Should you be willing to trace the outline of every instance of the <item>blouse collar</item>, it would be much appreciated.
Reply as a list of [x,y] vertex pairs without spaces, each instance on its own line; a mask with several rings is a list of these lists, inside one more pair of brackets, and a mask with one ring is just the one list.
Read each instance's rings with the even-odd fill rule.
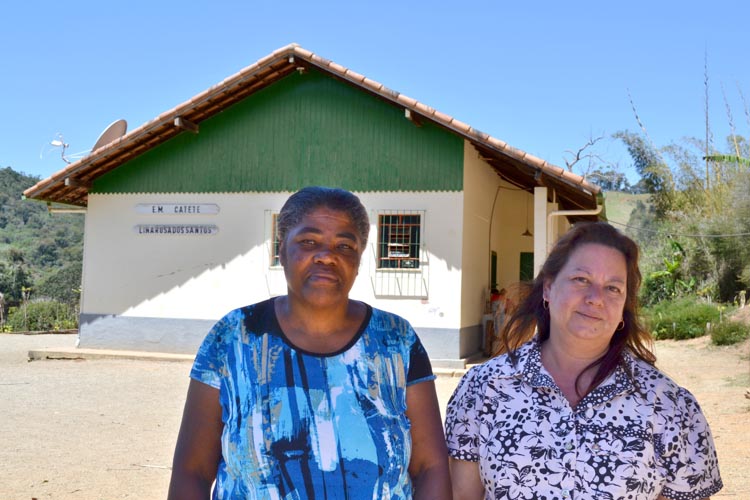
[[[541,343],[537,335],[532,340],[521,346],[516,352],[517,361],[516,366],[517,374],[521,376],[526,383],[536,388],[558,388],[554,381],[542,364],[541,359]],[[579,402],[579,406],[590,399],[609,400],[622,393],[632,392],[635,388],[633,377],[635,366],[633,356],[629,352],[624,351],[619,362],[612,373]]]

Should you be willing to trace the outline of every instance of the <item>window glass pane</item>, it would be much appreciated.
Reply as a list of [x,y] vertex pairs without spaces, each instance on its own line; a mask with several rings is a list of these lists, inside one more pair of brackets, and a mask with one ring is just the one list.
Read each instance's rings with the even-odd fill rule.
[[421,241],[421,214],[393,213],[391,214],[380,214],[378,220],[378,268],[403,268],[414,269],[419,268],[420,247]]

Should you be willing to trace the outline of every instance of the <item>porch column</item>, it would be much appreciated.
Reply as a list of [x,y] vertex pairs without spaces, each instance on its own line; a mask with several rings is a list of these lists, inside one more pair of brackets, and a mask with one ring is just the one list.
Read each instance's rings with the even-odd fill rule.
[[533,212],[534,226],[534,278],[537,276],[547,256],[547,187],[534,187],[534,208]]

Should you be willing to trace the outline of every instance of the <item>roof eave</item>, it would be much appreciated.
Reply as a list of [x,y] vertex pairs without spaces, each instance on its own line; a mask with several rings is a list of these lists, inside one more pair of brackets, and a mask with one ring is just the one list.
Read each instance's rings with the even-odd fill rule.
[[574,197],[590,202],[578,201],[583,206],[596,206],[596,196],[601,190],[580,176],[513,147],[460,121],[349,69],[319,56],[293,43],[281,48],[197,95],[95,151],[23,192],[25,197],[86,207],[88,190],[96,178],[114,169],[133,158],[181,133],[182,129],[177,126],[177,119],[184,119],[198,126],[204,120],[261,89],[297,70],[302,70],[309,65],[409,111],[412,117],[430,121],[481,147],[498,161],[524,165],[529,168],[535,181],[539,181],[539,173],[556,185],[567,187],[577,193]]

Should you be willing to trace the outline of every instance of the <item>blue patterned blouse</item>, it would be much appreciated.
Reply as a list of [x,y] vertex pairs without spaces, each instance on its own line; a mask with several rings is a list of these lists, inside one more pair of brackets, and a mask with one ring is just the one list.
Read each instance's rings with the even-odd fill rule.
[[409,499],[413,495],[408,470],[411,453],[410,423],[406,415],[406,386],[434,378],[428,357],[414,330],[404,318],[370,307],[360,330],[348,345],[339,352],[323,355],[307,352],[293,346],[286,338],[277,321],[272,299],[232,311],[214,325],[198,351],[191,373],[192,378],[220,390],[223,423],[222,452],[213,493],[213,499]]

